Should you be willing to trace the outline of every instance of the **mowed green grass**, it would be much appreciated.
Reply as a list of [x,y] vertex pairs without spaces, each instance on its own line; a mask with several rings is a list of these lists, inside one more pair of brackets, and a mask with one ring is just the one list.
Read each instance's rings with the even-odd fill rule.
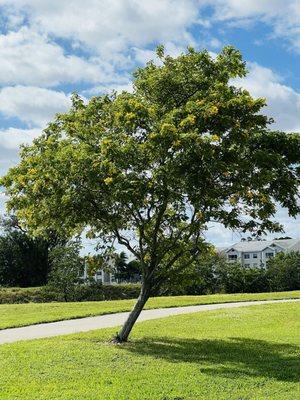
[[116,329],[99,330],[87,333],[5,345],[0,346],[0,399],[13,400],[195,400],[295,400],[300,398],[299,378],[300,374],[300,304],[291,302],[247,307],[190,314],[139,323],[135,326],[130,342],[123,345],[113,345],[109,341]]
[[[45,322],[56,321],[90,316],[101,315],[119,312],[130,311],[136,300],[115,300],[113,301],[87,302],[53,303],[6,304],[0,305],[0,329],[23,326]],[[205,304],[232,302],[241,301],[247,301],[279,299],[300,298],[300,291],[292,291],[290,292],[258,293],[252,294],[224,294],[196,296],[185,296],[163,297],[150,298],[145,307],[147,309]]]

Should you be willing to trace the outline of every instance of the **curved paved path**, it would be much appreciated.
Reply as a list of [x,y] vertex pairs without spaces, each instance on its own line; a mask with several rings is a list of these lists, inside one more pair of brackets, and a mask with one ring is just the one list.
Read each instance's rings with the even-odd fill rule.
[[[39,324],[23,327],[0,330],[0,344],[9,343],[26,340],[36,339],[83,332],[105,328],[116,327],[122,325],[130,312],[123,312],[121,313],[110,314],[99,316],[82,318],[62,321]],[[148,320],[156,319],[176,315],[212,310],[233,308],[263,304],[294,302],[300,301],[300,299],[285,299],[283,300],[255,301],[238,302],[215,304],[190,306],[144,310],[139,317],[138,322]]]

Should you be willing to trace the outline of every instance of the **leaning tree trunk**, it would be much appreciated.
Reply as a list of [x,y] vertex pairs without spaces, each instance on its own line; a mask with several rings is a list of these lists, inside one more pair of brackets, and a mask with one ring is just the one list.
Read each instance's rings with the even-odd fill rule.
[[131,331],[143,308],[150,296],[150,287],[144,283],[143,282],[139,296],[135,305],[124,324],[120,331],[117,335],[115,339],[118,343],[126,342]]

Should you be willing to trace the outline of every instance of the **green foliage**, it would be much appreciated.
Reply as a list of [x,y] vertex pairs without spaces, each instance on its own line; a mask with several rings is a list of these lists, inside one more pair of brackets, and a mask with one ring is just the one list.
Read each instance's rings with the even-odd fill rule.
[[300,252],[291,252],[289,253],[281,253],[277,254],[274,258],[270,259],[267,264],[267,273],[270,289],[275,291],[278,290],[296,290],[300,289]]
[[75,294],[75,301],[89,301],[110,300],[133,299],[137,298],[140,290],[140,284],[129,284],[107,285],[103,285],[100,283],[93,283],[89,285],[81,285],[76,287]]
[[223,291],[227,293],[244,293],[263,292],[269,290],[269,286],[266,275],[266,270],[263,268],[254,267],[252,268],[247,268],[237,263],[225,263],[218,272],[220,285]]
[[174,288],[171,282],[171,289],[172,287],[176,294],[178,289],[183,293],[192,295],[201,294],[208,294],[226,292],[222,285],[221,274],[226,264],[226,260],[222,257],[221,257],[212,250],[210,253],[207,253],[198,258],[196,262],[189,269],[189,273],[184,276],[182,273],[178,280],[177,286]]
[[[74,285],[72,290],[74,301],[80,302],[89,301],[93,301],[127,299],[133,299],[138,296],[140,289],[140,284],[129,284],[107,285],[103,285],[100,283],[96,283],[89,285]],[[31,303],[59,302],[64,301],[64,295],[63,291],[55,287],[47,285],[49,286],[30,288],[0,288],[0,304]]]
[[30,287],[26,288],[14,287],[0,287],[0,304],[10,304],[27,303],[31,302],[36,303],[50,301],[54,298],[46,299],[43,287]]
[[161,287],[159,293],[175,295],[187,294],[190,295],[204,295],[214,293],[249,293],[264,292],[268,291],[270,286],[267,277],[266,269],[260,268],[246,268],[240,264],[228,262],[226,258],[216,253],[213,251],[200,256],[195,263],[174,278],[169,282],[165,282]]
[[254,267],[248,268],[238,263],[228,262],[226,258],[212,252],[199,257],[196,263],[182,273],[177,275],[171,282],[166,282],[160,289],[159,293],[175,295],[185,294],[194,295],[199,294],[222,293],[251,293],[273,291],[279,291],[300,290],[300,252],[280,253],[268,261],[266,268],[262,267]]
[[65,246],[58,246],[53,249],[50,254],[51,270],[48,279],[47,289],[51,292],[56,292],[60,295],[62,295],[65,301],[75,301],[75,289],[82,279],[83,273],[83,261],[80,255],[80,241],[76,240]]
[[48,255],[50,242],[40,237],[33,237],[21,229],[13,222],[17,222],[12,218],[10,219],[3,219],[1,225],[3,231],[0,237],[0,285],[11,286],[19,286],[23,287],[44,285],[47,281],[47,275],[49,271],[49,262]]
[[115,275],[116,280],[119,282],[132,282],[132,283],[141,281],[140,280],[141,268],[140,262],[137,260],[132,260],[128,262],[127,263],[128,258],[125,252],[121,252],[116,258],[114,275]]
[[183,273],[176,276],[176,278],[162,286],[159,293],[175,295],[186,294],[191,295],[217,293],[250,293],[285,290],[297,290],[300,288],[299,257],[299,253],[279,254],[273,259],[268,262],[267,268],[259,267],[255,267],[247,268],[238,263],[227,262],[226,258],[217,254],[211,253],[199,258],[196,263]]
[[299,304],[288,303],[254,306],[177,316],[137,324],[130,342],[123,346],[113,346],[108,343],[115,329],[106,329],[86,333],[33,341],[22,342],[0,346],[0,377],[1,397],[6,400],[72,400],[76,399],[85,400],[164,400],[238,400],[294,400],[299,398],[299,361],[300,325]]
[[0,237],[0,285],[7,286],[15,286],[26,287],[43,285],[47,283],[48,275],[51,268],[51,263],[49,257],[49,252],[57,246],[64,246],[66,243],[66,239],[58,235],[56,231],[49,229],[46,230],[47,236],[34,236],[20,226],[19,220],[13,215],[2,217],[1,223],[2,233]]

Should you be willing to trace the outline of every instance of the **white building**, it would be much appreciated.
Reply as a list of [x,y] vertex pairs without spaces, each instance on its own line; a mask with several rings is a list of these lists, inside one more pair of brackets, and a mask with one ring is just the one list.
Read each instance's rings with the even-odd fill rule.
[[259,241],[256,240],[244,241],[239,242],[225,249],[220,250],[222,254],[225,254],[229,262],[238,262],[247,267],[265,267],[268,260],[273,257],[278,253],[283,252],[300,251],[300,239],[281,239],[268,241],[263,240]]
[[[111,272],[108,272],[102,269],[100,269],[96,271],[96,273],[92,276],[89,277],[92,278],[97,282],[108,285],[116,283],[115,277],[113,273]],[[115,259],[111,258],[107,260],[107,264],[106,269],[109,271],[109,270],[113,270],[114,264],[114,260]],[[83,278],[85,281],[88,277],[88,268],[86,262],[84,268]]]

